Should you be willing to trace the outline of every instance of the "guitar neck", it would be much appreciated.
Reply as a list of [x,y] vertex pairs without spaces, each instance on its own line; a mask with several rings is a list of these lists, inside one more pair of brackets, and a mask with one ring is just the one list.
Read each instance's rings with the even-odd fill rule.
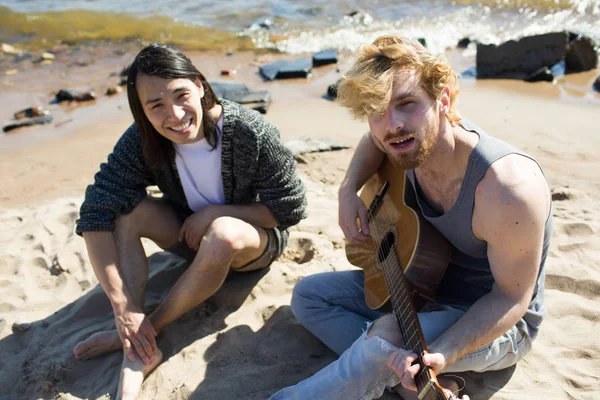
[[401,333],[404,340],[405,348],[417,354],[417,362],[420,366],[420,371],[415,377],[415,382],[417,389],[419,400],[425,399],[429,400],[440,399],[446,400],[447,396],[440,390],[434,372],[424,364],[422,357],[427,353],[427,350],[415,306],[412,300],[412,295],[410,286],[406,280],[400,264],[397,259],[395,245],[389,246],[390,252],[381,264],[388,287],[390,298]]
[[[404,340],[404,348],[413,352],[418,356],[416,362],[420,367],[420,371],[415,377],[419,400],[440,400],[457,399],[454,395],[440,386],[433,370],[424,364],[423,357],[427,352],[425,341],[423,336],[416,309],[413,302],[412,287],[405,276],[401,258],[401,254],[407,254],[399,251],[397,237],[399,230],[394,229],[394,225],[385,211],[380,214],[384,207],[384,197],[391,185],[387,180],[379,191],[373,198],[368,210],[368,216],[370,228],[374,240],[376,253],[375,262],[383,274],[390,300],[393,307],[400,331]],[[428,257],[422,269],[430,269],[435,263],[435,257]],[[378,223],[384,220],[383,226],[392,228],[378,229]]]

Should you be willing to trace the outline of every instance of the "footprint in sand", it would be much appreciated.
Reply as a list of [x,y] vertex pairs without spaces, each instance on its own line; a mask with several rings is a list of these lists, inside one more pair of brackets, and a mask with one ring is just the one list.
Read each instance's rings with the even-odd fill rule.
[[570,277],[552,274],[546,274],[545,286],[549,289],[552,289],[575,294],[591,300],[597,299],[600,295],[600,283],[596,281],[587,279],[574,279]]
[[333,246],[329,240],[327,240],[320,236],[309,233],[301,232],[293,232],[288,240],[288,244],[279,261],[291,261],[301,265],[314,260],[320,256],[322,250],[326,252],[333,249]]
[[593,231],[589,224],[578,222],[576,223],[569,223],[561,226],[558,230],[567,235],[567,239],[558,244],[558,248],[560,251],[569,252],[585,247],[589,244],[589,239],[593,237]]

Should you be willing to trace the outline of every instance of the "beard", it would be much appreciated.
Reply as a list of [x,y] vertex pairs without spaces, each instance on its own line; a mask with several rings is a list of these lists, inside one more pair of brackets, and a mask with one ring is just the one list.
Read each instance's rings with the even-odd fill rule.
[[[417,130],[413,136],[415,141],[414,147],[409,153],[394,153],[396,152],[386,150],[386,154],[392,165],[399,169],[414,169],[423,163],[431,153],[436,145],[439,134],[439,123],[437,119],[429,121],[420,134]],[[401,137],[412,133],[403,131],[398,134],[385,138],[386,141],[395,137]]]

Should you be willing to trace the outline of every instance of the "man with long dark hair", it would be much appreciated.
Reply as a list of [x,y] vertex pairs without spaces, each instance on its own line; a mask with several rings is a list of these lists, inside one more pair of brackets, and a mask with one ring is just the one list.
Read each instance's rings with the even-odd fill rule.
[[[256,112],[222,99],[218,99],[204,77],[184,54],[168,46],[154,44],[142,49],[130,67],[128,78],[128,99],[135,122],[123,135],[87,190],[76,230],[85,240],[93,269],[113,308],[117,329],[97,333],[74,346],[77,359],[89,359],[123,347],[124,355],[117,398],[136,398],[146,374],[161,361],[162,355],[154,338],[164,327],[207,299],[219,289],[230,271],[247,272],[267,267],[282,253],[288,238],[287,229],[305,217],[305,188],[295,173],[295,162],[291,152],[280,143],[278,130]],[[163,248],[188,260],[190,265],[158,307],[149,315],[144,314],[144,299],[148,276],[148,263],[140,238],[149,238]],[[165,195],[160,199],[149,197],[145,188],[156,184]]]

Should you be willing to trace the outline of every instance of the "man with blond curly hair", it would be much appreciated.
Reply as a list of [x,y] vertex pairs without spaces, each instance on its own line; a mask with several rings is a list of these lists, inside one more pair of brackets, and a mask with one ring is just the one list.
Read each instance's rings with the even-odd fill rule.
[[[348,241],[356,245],[370,240],[367,207],[356,193],[380,167],[385,158],[397,169],[404,170],[423,216],[450,242],[452,249],[447,271],[437,289],[435,298],[420,308],[418,317],[429,352],[422,361],[437,373],[498,370],[512,366],[530,350],[546,311],[543,302],[545,263],[552,229],[551,196],[544,174],[536,161],[512,146],[487,134],[473,123],[460,117],[456,110],[458,87],[456,75],[445,59],[431,54],[418,42],[402,37],[384,36],[361,48],[357,60],[344,77],[338,89],[339,102],[356,117],[368,121],[370,131],[361,139],[339,190],[339,223]],[[294,314],[303,325],[341,357],[311,377],[274,395],[273,399],[369,399],[381,397],[386,387],[398,388],[404,399],[417,397],[414,378],[420,368],[415,354],[406,350],[394,315],[367,307],[364,296],[364,275],[362,269],[318,274],[306,277],[296,285],[291,304]]]

